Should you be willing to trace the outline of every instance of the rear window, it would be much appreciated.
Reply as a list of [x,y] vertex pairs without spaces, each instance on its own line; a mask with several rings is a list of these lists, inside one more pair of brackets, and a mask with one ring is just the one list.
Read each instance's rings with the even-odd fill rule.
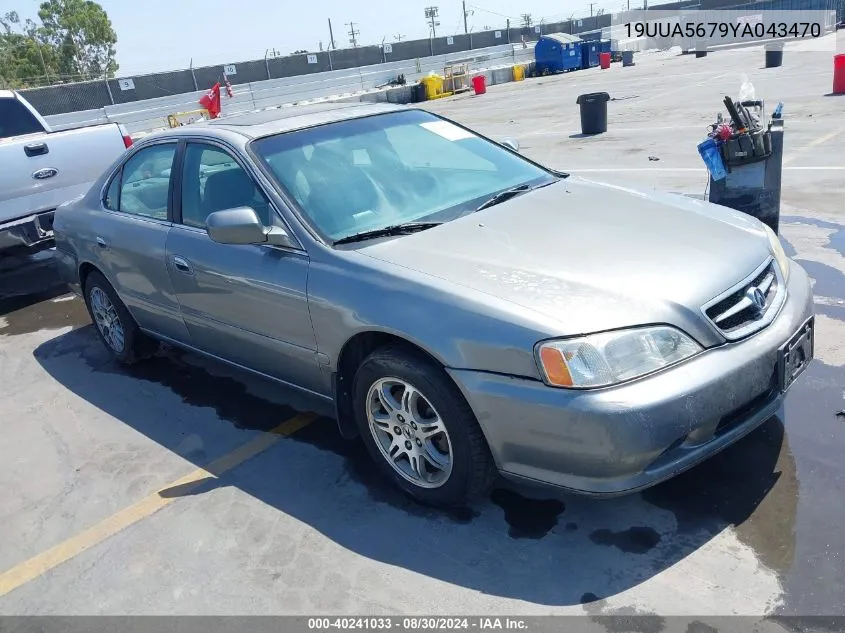
[[0,139],[29,134],[38,133],[44,131],[42,127],[38,121],[26,107],[16,99],[12,98],[0,99]]

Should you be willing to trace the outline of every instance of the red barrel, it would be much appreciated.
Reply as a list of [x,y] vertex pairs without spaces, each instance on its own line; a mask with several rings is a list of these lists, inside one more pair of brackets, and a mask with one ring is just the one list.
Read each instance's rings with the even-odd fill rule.
[[839,54],[834,56],[833,94],[845,94],[845,54]]
[[475,94],[477,95],[481,95],[486,93],[486,75],[479,75],[472,78],[472,82]]
[[607,52],[600,52],[599,57],[600,65],[601,69],[606,69],[610,68],[611,62],[611,53]]

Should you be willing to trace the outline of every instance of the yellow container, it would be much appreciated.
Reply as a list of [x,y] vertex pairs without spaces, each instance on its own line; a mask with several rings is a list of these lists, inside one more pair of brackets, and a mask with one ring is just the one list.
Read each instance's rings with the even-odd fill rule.
[[524,66],[519,65],[515,65],[513,68],[513,77],[514,81],[520,81],[524,80],[525,76],[525,70]]
[[430,75],[423,78],[421,81],[425,87],[426,97],[427,100],[437,99],[443,96],[443,86],[444,82],[443,78],[437,75]]

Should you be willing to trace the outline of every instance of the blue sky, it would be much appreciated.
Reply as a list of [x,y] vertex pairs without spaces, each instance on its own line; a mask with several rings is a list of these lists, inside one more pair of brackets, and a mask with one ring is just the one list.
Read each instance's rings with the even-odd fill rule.
[[[389,43],[398,34],[405,38],[424,37],[429,34],[423,11],[426,6],[437,5],[440,12],[438,34],[452,34],[463,31],[460,0],[311,0],[295,3],[287,0],[98,0],[109,15],[118,36],[118,59],[121,76],[188,67],[192,58],[195,66],[219,64],[262,58],[268,48],[287,54],[298,49],[316,50],[321,39],[325,47],[328,41],[327,19],[331,18],[338,47],[348,46],[348,27],[343,24],[355,20],[361,44],[379,44],[384,37]],[[518,21],[521,13],[530,13],[537,19],[545,17],[549,21],[565,18],[574,13],[578,17],[591,14],[589,2],[585,0],[474,0],[466,3],[474,13],[467,19],[471,28],[479,30],[485,26],[504,27],[507,15]],[[35,17],[39,0],[0,0],[0,12],[15,9],[24,17]],[[619,10],[625,0],[594,0],[594,9]]]

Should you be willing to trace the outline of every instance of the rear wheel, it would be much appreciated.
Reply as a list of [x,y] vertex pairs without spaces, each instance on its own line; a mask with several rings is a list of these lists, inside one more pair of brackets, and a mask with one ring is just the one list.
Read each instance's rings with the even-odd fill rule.
[[141,332],[136,323],[112,287],[101,273],[94,271],[86,277],[84,295],[87,308],[101,339],[114,358],[122,364],[132,364],[150,355],[155,349],[155,343]]
[[460,505],[489,490],[496,476],[496,469],[480,427],[470,407],[444,371],[426,358],[397,346],[390,346],[375,351],[364,361],[356,374],[353,388],[355,414],[364,443],[384,474],[405,492],[428,504],[444,506]]

